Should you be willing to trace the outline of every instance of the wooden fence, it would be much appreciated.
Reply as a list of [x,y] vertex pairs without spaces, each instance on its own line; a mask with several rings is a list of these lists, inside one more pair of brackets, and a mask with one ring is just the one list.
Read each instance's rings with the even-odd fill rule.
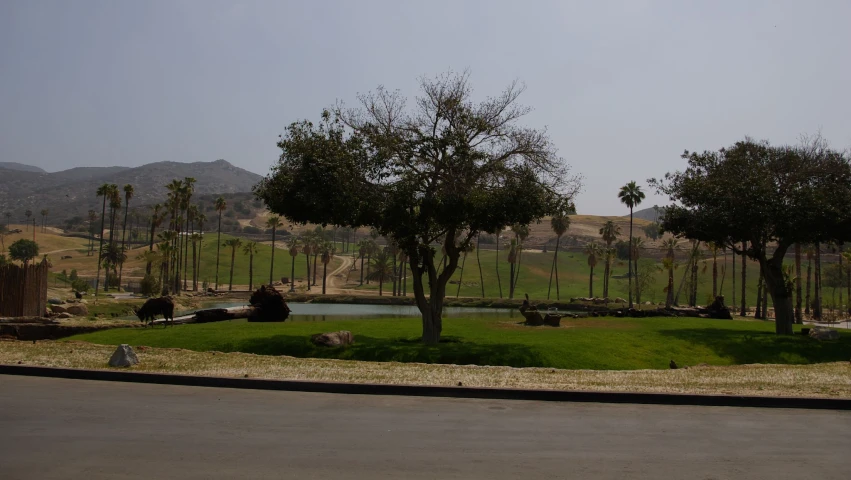
[[24,267],[13,264],[0,266],[0,317],[36,316],[40,317],[45,315],[47,304],[48,273],[49,265],[47,261],[42,261],[41,263],[33,264]]

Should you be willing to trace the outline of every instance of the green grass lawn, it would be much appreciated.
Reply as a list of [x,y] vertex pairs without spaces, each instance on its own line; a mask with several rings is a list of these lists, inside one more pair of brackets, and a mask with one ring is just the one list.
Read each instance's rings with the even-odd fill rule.
[[[113,345],[122,343],[202,351],[242,352],[266,355],[287,355],[296,357],[335,358],[356,360],[545,367],[573,369],[665,369],[673,358],[680,366],[700,364],[725,365],[755,363],[802,364],[848,360],[851,356],[851,334],[843,332],[840,341],[819,342],[804,336],[775,336],[773,323],[674,318],[628,319],[606,318],[563,320],[567,328],[526,327],[508,320],[447,319],[444,323],[444,340],[439,346],[425,346],[420,343],[421,324],[418,318],[380,319],[265,324],[235,321],[151,329],[116,329],[75,336],[70,339]],[[317,348],[308,341],[311,334],[347,329],[354,333],[356,344],[347,348]]]

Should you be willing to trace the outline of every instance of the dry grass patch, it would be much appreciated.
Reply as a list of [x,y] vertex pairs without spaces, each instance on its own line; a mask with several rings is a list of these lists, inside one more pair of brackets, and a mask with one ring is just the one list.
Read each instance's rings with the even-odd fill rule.
[[[810,365],[751,365],[716,367],[702,366],[676,370],[635,370],[629,371],[567,370],[544,368],[520,368],[310,359],[237,353],[205,352],[137,346],[136,350],[141,362],[133,371],[228,377],[236,377],[364,383],[450,386],[460,384],[472,387],[500,387],[566,390],[747,395],[851,398],[851,363],[839,362]],[[78,342],[31,342],[1,341],[0,346],[0,363],[73,368],[104,369],[114,347]]]

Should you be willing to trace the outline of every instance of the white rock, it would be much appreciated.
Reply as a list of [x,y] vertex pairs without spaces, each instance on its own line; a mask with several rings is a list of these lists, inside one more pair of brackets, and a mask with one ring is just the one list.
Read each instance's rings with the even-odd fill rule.
[[128,367],[139,363],[138,358],[132,348],[127,344],[123,344],[118,347],[109,360],[109,366],[114,367]]

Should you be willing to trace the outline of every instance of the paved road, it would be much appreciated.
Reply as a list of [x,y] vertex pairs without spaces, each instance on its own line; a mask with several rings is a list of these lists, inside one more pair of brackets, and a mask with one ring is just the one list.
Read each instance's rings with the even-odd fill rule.
[[535,479],[539,478],[614,479],[847,479],[851,473],[851,412],[582,404],[364,396],[235,390],[0,376],[0,475],[4,480],[72,478],[99,479],[231,478],[426,479]]

